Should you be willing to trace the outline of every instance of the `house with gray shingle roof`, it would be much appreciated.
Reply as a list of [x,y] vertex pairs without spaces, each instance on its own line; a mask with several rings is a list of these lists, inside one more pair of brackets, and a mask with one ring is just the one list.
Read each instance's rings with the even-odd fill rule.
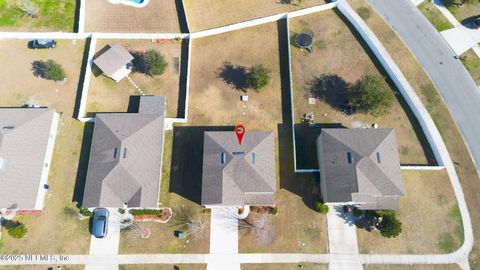
[[226,131],[228,132],[204,132],[204,138],[202,184],[202,205],[207,207],[222,206],[236,206],[241,207],[249,205],[275,205],[276,181],[275,157],[274,144],[274,136],[272,132],[264,132],[254,131],[245,133],[242,143],[239,145],[235,132]]
[[322,129],[317,141],[317,145],[320,173],[321,194],[324,202],[329,203],[352,203],[365,210],[398,210],[400,196],[404,195],[404,188],[395,134],[393,129],[351,129],[333,128],[331,129]]
[[82,207],[88,208],[97,207],[122,207],[126,205],[130,208],[156,208],[158,204],[163,152],[164,120],[166,104],[165,97],[153,96],[141,96],[138,113],[100,113],[96,116],[86,182]]
[[132,69],[131,62],[134,58],[124,47],[118,44],[114,44],[112,45],[108,45],[103,53],[94,59],[94,64],[107,76],[118,82],[130,73]]
[[54,148],[59,116],[53,109],[43,108],[0,108],[0,209],[40,210],[43,208],[44,198],[48,188],[47,184],[50,166]]

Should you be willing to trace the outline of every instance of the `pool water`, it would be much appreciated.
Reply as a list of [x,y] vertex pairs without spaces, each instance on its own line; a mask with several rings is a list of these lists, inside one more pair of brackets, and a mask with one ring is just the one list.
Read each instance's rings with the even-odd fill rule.
[[144,0],[127,0],[127,1],[135,3],[140,4],[144,2]]

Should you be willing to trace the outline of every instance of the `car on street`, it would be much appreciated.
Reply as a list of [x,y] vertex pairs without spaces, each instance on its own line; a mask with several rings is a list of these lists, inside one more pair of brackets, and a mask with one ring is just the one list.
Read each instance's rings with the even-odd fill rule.
[[35,39],[37,40],[32,40],[28,42],[28,47],[31,49],[52,49],[56,47],[56,41],[51,39]]
[[93,212],[92,233],[96,238],[105,238],[107,234],[108,230],[108,226],[109,212],[107,209],[103,208],[95,208]]

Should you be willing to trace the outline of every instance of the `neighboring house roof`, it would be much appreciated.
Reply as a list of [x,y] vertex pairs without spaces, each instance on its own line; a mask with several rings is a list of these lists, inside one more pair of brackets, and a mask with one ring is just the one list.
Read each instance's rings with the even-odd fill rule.
[[143,96],[140,100],[140,105],[147,100],[150,105],[156,101],[156,110],[151,109],[144,112],[140,106],[141,113],[107,113],[97,114],[93,137],[85,190],[82,207],[123,207],[124,203],[128,203],[128,207],[158,207],[158,201],[162,162],[165,102],[165,97]]
[[272,132],[246,132],[241,145],[238,142],[235,132],[205,132],[204,136],[203,163],[202,190],[202,205],[209,205],[239,206],[250,205],[272,205],[275,203],[276,179],[274,141],[274,136]]
[[0,208],[35,209],[37,198],[39,194],[41,182],[47,179],[42,179],[42,173],[45,168],[49,168],[47,157],[47,150],[49,146],[53,148],[53,142],[50,138],[55,131],[57,118],[54,109],[42,108],[0,108]]
[[398,196],[405,194],[400,167],[400,164],[394,129],[334,129],[322,129],[317,141],[321,179],[322,196],[325,202],[359,202],[361,209],[398,209]]
[[130,63],[134,58],[125,48],[118,44],[106,45],[110,47],[93,61],[96,66],[101,69],[103,73],[110,77],[114,76],[116,72],[124,68],[126,64]]

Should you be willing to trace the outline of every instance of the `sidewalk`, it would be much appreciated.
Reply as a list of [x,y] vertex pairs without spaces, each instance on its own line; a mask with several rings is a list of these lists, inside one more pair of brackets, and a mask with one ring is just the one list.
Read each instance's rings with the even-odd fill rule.
[[[223,207],[221,208],[213,208],[211,214],[210,243],[210,256],[207,270],[222,270],[226,269],[233,270],[240,270],[240,265],[238,257],[238,220],[235,218],[238,216],[237,207]],[[237,255],[235,256],[227,256],[229,255]]]
[[[329,244],[330,262],[329,269],[332,270],[342,269],[349,270],[363,269],[360,262],[357,239],[355,221],[353,213],[344,213],[341,205],[329,205],[330,209],[327,215],[328,233]],[[345,258],[347,254],[348,259]]]

